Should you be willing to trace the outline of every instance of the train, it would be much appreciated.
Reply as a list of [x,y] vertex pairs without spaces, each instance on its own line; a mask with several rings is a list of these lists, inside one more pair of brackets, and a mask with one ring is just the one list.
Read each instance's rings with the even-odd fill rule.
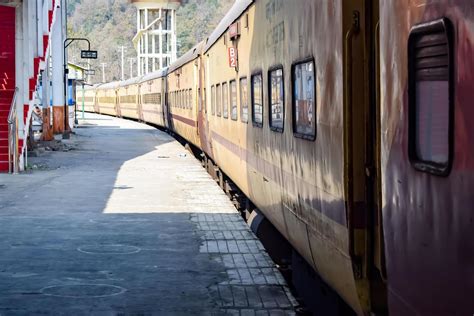
[[142,121],[171,131],[199,150],[207,166],[229,178],[273,225],[322,280],[358,315],[471,315],[474,311],[474,211],[474,158],[473,154],[474,124],[467,123],[474,115],[474,108],[470,103],[474,98],[474,2],[467,0],[296,0],[238,0],[213,32],[166,69],[126,81],[95,85],[77,93],[77,103],[87,111]]

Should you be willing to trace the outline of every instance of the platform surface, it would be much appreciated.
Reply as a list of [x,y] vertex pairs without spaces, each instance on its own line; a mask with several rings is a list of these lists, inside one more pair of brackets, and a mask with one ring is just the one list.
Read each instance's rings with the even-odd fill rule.
[[293,315],[295,303],[282,277],[258,241],[241,218],[226,196],[193,156],[170,136],[150,126],[106,116],[87,114],[73,137],[63,147],[28,160],[31,171],[18,175],[0,174],[0,315],[200,315]]

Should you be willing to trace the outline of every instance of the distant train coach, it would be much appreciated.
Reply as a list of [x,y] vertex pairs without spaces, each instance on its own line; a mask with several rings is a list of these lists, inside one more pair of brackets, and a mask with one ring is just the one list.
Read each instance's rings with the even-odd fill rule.
[[320,306],[346,304],[358,315],[472,315],[474,311],[474,190],[474,124],[468,122],[474,116],[474,57],[474,2],[469,0],[356,0],[352,1],[336,0],[239,0],[205,41],[199,43],[168,68],[140,78],[94,86],[77,95],[87,111],[133,119],[157,125],[178,135],[199,150],[207,168],[216,174],[222,185],[230,180],[290,244],[294,252],[338,298],[331,303],[322,303],[326,294],[323,286],[312,292],[313,301]]

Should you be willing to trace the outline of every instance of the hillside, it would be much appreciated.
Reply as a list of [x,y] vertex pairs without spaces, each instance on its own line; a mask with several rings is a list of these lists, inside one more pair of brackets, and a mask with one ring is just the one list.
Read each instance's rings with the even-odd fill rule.
[[[133,58],[134,75],[136,75],[136,53],[132,43],[133,38],[136,32],[136,8],[126,0],[69,0],[68,5],[68,37],[87,37],[91,42],[92,49],[99,50],[99,58],[91,61],[91,68],[96,70],[96,75],[92,77],[92,82],[102,82],[102,63],[106,63],[106,81],[120,80],[121,67],[121,46],[125,46],[125,77],[130,78],[130,58]],[[178,56],[183,54],[195,44],[206,37],[215,27],[232,5],[235,0],[188,0],[178,9],[177,18]],[[69,60],[84,65],[85,61],[80,59],[80,48],[85,48],[86,44],[79,42],[69,46]]]

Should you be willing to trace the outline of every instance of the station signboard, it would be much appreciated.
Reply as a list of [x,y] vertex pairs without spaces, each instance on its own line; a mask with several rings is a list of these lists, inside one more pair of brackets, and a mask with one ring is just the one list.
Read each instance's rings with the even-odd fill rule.
[[97,51],[89,50],[82,50],[81,53],[81,58],[86,59],[97,59],[98,55],[98,53]]

